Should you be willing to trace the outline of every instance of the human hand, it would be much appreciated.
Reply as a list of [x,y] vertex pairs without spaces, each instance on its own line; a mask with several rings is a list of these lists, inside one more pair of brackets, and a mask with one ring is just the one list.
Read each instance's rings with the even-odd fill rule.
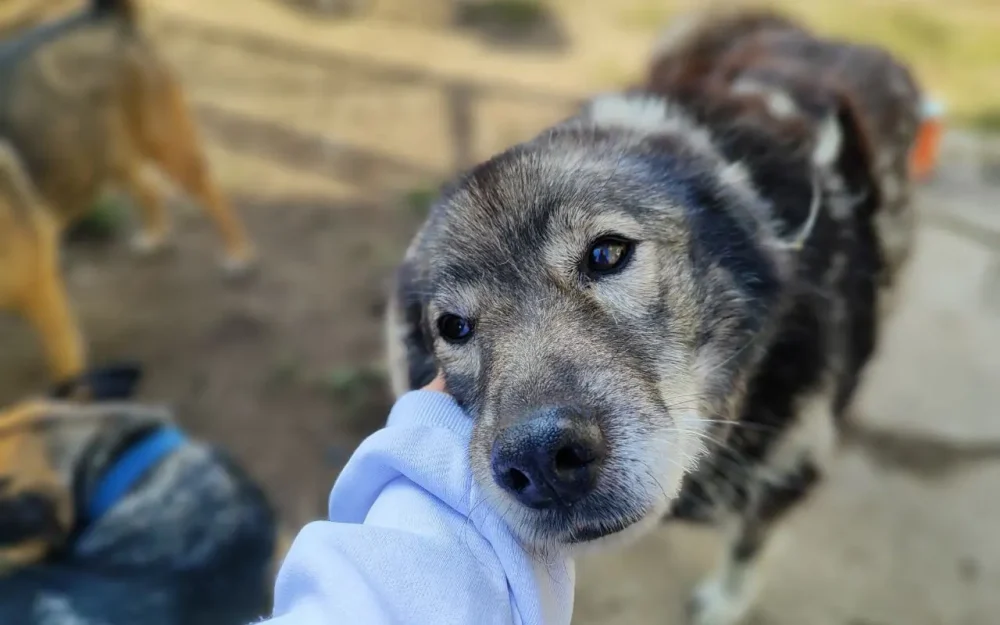
[[437,391],[435,392],[447,393],[444,378],[442,373],[438,372],[436,376],[431,382],[421,389],[422,390]]

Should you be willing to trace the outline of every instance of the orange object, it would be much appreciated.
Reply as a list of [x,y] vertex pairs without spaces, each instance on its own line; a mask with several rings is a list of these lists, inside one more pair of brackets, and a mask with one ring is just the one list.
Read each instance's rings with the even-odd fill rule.
[[937,102],[925,99],[920,125],[910,158],[910,173],[912,178],[917,181],[927,180],[933,173],[936,167],[944,128],[943,106]]

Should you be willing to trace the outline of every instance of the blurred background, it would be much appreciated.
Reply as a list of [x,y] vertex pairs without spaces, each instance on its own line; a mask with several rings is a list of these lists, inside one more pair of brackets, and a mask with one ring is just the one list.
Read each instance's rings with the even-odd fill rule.
[[[289,532],[324,514],[328,489],[355,445],[383,421],[390,402],[383,374],[381,320],[388,277],[440,186],[454,171],[528,137],[568,113],[580,98],[638,80],[657,33],[675,13],[693,5],[669,0],[142,0],[143,20],[179,73],[207,142],[211,166],[260,246],[263,266],[255,281],[234,288],[219,281],[213,231],[178,197],[176,250],[168,256],[137,262],[126,246],[135,219],[125,200],[110,195],[67,247],[66,269],[72,298],[96,362],[137,358],[147,365],[146,398],[171,404],[190,431],[230,448],[266,487]],[[919,193],[922,231],[902,313],[894,322],[861,404],[871,430],[853,442],[827,489],[795,521],[788,551],[775,553],[772,581],[765,591],[757,622],[794,625],[995,625],[1000,617],[1000,369],[1000,141],[992,135],[1000,132],[1000,0],[791,0],[774,3],[821,31],[886,45],[912,65],[926,89],[946,105],[948,127],[939,169]],[[710,565],[718,538],[701,530],[670,528],[622,552],[583,560],[576,623],[678,623],[686,591]],[[0,406],[41,388],[45,367],[32,333],[5,317],[0,320]],[[79,6],[66,0],[0,0],[0,35]]]

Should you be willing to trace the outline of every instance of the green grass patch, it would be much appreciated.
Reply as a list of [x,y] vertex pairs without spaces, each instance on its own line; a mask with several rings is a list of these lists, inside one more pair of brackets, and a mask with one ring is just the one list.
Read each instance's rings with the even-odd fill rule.
[[416,216],[422,219],[426,217],[432,205],[439,195],[439,189],[435,186],[427,186],[413,189],[409,191],[404,195],[403,200],[407,208]]
[[70,240],[77,241],[107,241],[117,238],[128,226],[130,219],[130,205],[121,197],[110,194],[106,194],[99,198],[85,215],[71,227],[67,235]]
[[661,2],[650,2],[626,7],[617,14],[617,23],[624,28],[642,31],[650,30],[657,31],[664,27],[668,22],[670,18],[678,10],[669,2],[665,0]]
[[509,28],[528,28],[545,20],[548,15],[548,8],[542,0],[488,0],[480,2],[472,2],[463,8],[463,18],[471,23],[493,24]]
[[962,120],[966,126],[972,129],[991,134],[1000,134],[1000,107],[981,111]]
[[337,367],[327,372],[319,381],[320,386],[329,396],[332,400],[344,406],[350,410],[355,410],[363,406],[373,394],[381,392],[385,384],[386,377],[383,368],[368,364],[364,365]]

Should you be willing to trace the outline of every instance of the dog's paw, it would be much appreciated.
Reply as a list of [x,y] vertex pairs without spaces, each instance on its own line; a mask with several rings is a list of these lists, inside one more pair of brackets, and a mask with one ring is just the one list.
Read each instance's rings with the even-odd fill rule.
[[243,252],[245,253],[227,255],[222,261],[221,266],[224,276],[227,280],[234,281],[240,281],[245,280],[251,277],[255,274],[258,267],[258,262],[256,256],[251,252]]
[[170,238],[165,234],[153,234],[146,232],[139,232],[130,239],[130,246],[132,251],[138,255],[146,257],[154,256],[169,250],[171,247]]
[[687,616],[689,625],[738,625],[744,621],[752,606],[752,594],[743,589],[736,589],[726,585],[723,580],[713,578],[703,582],[698,586],[687,604]]

